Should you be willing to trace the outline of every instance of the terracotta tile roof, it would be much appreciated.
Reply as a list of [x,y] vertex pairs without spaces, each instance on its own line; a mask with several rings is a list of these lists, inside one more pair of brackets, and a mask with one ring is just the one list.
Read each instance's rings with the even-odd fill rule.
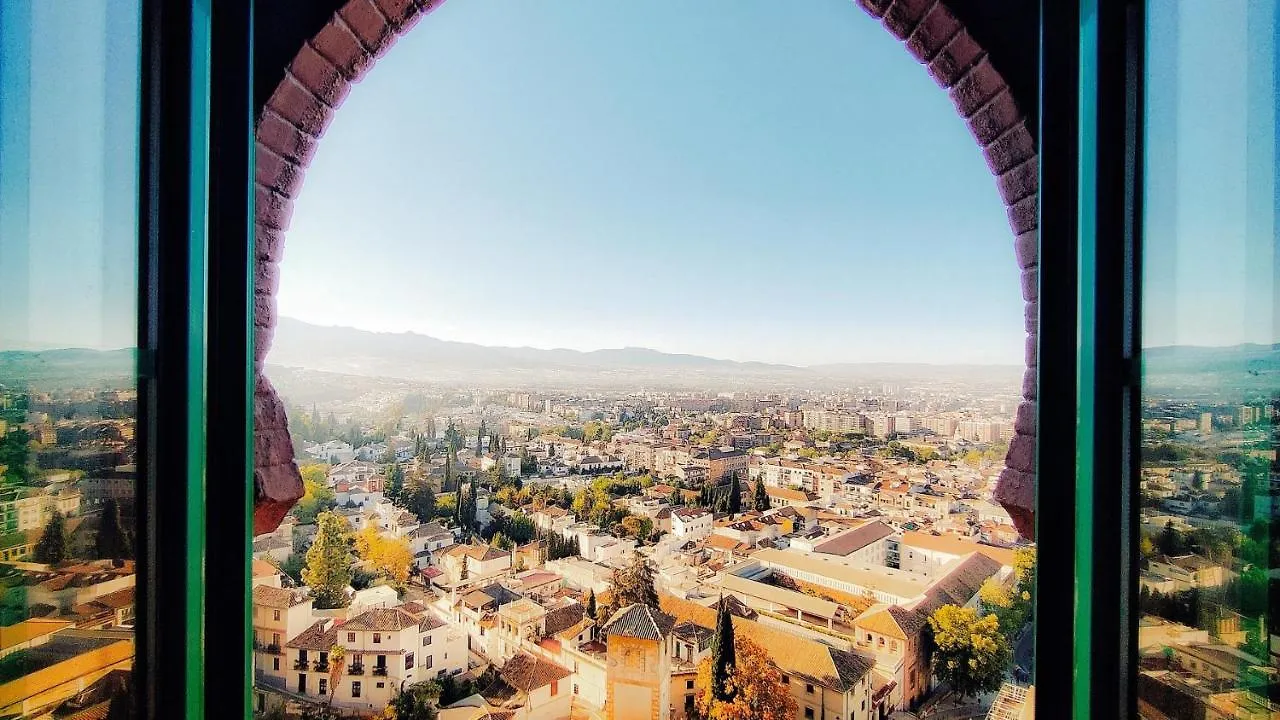
[[572,671],[546,660],[522,653],[509,660],[499,672],[500,677],[508,684],[517,689],[527,693],[550,684],[554,681],[562,679],[571,675]]
[[412,626],[416,626],[420,623],[413,615],[399,608],[375,608],[366,611],[347,621],[342,627],[347,631],[376,631],[395,632]]
[[[337,629],[327,618],[316,622],[285,644],[285,648],[300,649],[315,651],[327,651],[337,643]],[[332,625],[328,629],[324,628],[327,625]]]
[[545,618],[545,634],[549,636],[555,636],[563,631],[580,623],[585,615],[585,608],[581,604],[573,603],[548,612]]
[[615,612],[613,616],[606,622],[603,630],[606,636],[619,636],[653,640],[661,640],[669,634],[674,624],[674,620],[670,615],[642,604],[632,604]]
[[107,720],[111,702],[107,700],[89,707],[79,712],[67,717],[66,720]]
[[252,564],[252,577],[257,578],[280,574],[280,570],[270,563],[259,559],[253,559]]
[[916,606],[916,610],[929,614],[943,605],[950,604],[963,606],[978,592],[985,580],[999,572],[1002,564],[982,553],[974,552],[967,557],[950,565],[945,575],[935,581],[925,593],[925,599]]
[[252,596],[253,604],[276,609],[287,609],[306,602],[307,598],[300,593],[290,590],[263,585],[253,587]]
[[893,534],[894,529],[879,520],[865,524],[853,530],[837,535],[829,540],[814,547],[814,552],[844,556],[848,555],[886,537]]
[[[847,691],[872,670],[872,663],[853,653],[837,649],[752,620],[734,616],[734,629],[764,648],[781,672],[842,693]],[[716,620],[716,610],[663,593],[660,598],[662,609],[682,621],[689,621],[706,628],[714,627]]]
[[1012,567],[1014,559],[1014,551],[1010,549],[997,547],[974,542],[960,538],[944,536],[936,536],[929,533],[912,531],[903,533],[902,545],[961,556],[974,552],[979,552],[1002,565]]
[[927,621],[925,616],[914,610],[909,610],[897,605],[888,605],[881,603],[871,607],[856,618],[854,624],[858,629],[904,640],[911,638],[921,630]]

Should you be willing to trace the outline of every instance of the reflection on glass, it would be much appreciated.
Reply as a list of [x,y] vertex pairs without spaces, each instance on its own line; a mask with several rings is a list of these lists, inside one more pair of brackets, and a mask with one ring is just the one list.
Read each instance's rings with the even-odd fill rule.
[[140,22],[138,0],[86,3],[3,0],[0,4],[0,718],[115,718],[133,715],[130,687],[134,652],[134,540],[137,282],[137,231]]
[[1277,675],[1280,544],[1274,530],[1280,513],[1280,475],[1276,461],[1277,408],[1280,403],[1280,357],[1276,319],[1276,51],[1276,0],[1202,1],[1153,0],[1148,6],[1145,107],[1142,468],[1139,713],[1150,718],[1270,718],[1280,713]]

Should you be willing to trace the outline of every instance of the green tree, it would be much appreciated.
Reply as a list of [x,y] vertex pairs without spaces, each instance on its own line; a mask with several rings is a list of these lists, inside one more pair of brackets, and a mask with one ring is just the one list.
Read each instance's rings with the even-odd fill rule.
[[420,682],[405,688],[395,695],[389,705],[390,717],[396,720],[434,720],[437,716],[435,703],[440,697],[440,685],[433,682]]
[[1156,547],[1160,554],[1170,556],[1176,556],[1185,554],[1186,550],[1186,544],[1182,534],[1174,526],[1172,521],[1168,521],[1156,541]]
[[302,572],[302,580],[313,589],[316,609],[327,609],[345,606],[347,600],[343,589],[351,582],[350,549],[351,535],[345,519],[330,512],[323,512],[317,518],[318,530],[314,541],[306,556],[306,566]]
[[732,515],[736,515],[742,511],[741,504],[741,486],[736,472],[732,477],[728,495],[727,506],[728,512]]
[[766,511],[770,508],[768,496],[762,479],[756,481],[754,490],[753,509],[760,512]]
[[993,615],[979,616],[976,610],[952,605],[943,605],[928,618],[933,640],[932,669],[938,678],[948,683],[955,692],[965,697],[994,691],[1000,687],[1011,659],[1011,648],[1005,635],[1001,633],[997,617]]
[[125,559],[133,557],[132,536],[123,526],[119,505],[114,499],[107,499],[103,505],[101,519],[95,539],[95,547],[96,557],[103,559]]
[[593,589],[589,588],[588,594],[586,599],[585,608],[585,612],[586,616],[596,621],[597,607],[597,600]]
[[23,485],[27,484],[32,476],[29,464],[31,436],[26,430],[19,429],[11,431],[0,437],[0,466],[5,466],[4,475],[5,482],[10,484]]
[[483,441],[486,434],[486,425],[483,417],[480,422],[477,436],[475,456],[479,459],[483,454]]
[[436,514],[436,500],[435,495],[428,483],[424,480],[419,480],[408,486],[403,493],[402,502],[407,509],[417,517],[420,522],[424,523],[429,522]]
[[63,514],[55,510],[52,515],[34,549],[33,556],[36,562],[52,565],[57,565],[66,559],[68,550]]
[[729,681],[736,666],[736,659],[732,618],[722,594],[721,596],[717,616],[715,633],[712,639],[711,657],[712,671],[712,691],[715,702],[733,702],[735,692]]
[[403,500],[404,490],[404,474],[402,469],[399,464],[394,463],[387,466],[384,471],[387,477],[387,483],[384,496],[393,503],[401,504]]
[[612,578],[612,596],[609,617],[617,610],[633,604],[642,604],[655,608],[659,607],[659,601],[654,582],[653,570],[644,556],[636,552],[628,566],[614,570]]

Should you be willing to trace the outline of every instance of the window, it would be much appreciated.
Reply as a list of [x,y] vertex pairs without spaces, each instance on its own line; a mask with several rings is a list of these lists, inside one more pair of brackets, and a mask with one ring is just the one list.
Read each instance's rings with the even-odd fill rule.
[[356,643],[356,633],[352,632],[347,632],[347,643]]
[[412,669],[414,666],[414,653],[409,652],[405,654],[405,669]]
[[275,656],[272,658],[273,662],[273,670],[278,671],[280,670],[280,656]]
[[281,621],[281,611],[277,609],[273,611],[273,621]]
[[352,683],[351,694],[353,698],[361,697],[361,681],[353,681]]
[[579,693],[579,686],[576,682],[573,685],[572,691],[575,696],[580,694]]
[[806,684],[806,693],[809,694],[813,694],[815,690],[814,691],[814,686],[811,684]]
[[381,633],[375,632],[373,634],[373,643],[377,644],[381,644]]
[[781,681],[784,685],[788,685],[790,681],[788,676],[784,674],[782,675],[781,676]]
[[812,720],[815,716],[813,707],[805,707],[804,712],[804,717],[808,720]]
[[328,694],[327,683],[328,685],[328,678],[320,678],[318,682],[318,693],[323,696]]
[[684,706],[686,715],[690,715],[693,711],[695,707],[695,694],[686,694],[684,698]]
[[281,641],[281,637],[279,633],[272,633],[272,645],[278,648]]
[[884,647],[885,643],[885,637],[881,636],[877,638],[877,645],[880,647]]
[[422,641],[423,646],[428,646],[432,644],[432,635],[428,635],[423,638],[423,643]]
[[686,689],[693,689],[694,687],[694,681],[692,680],[686,680]]
[[380,688],[385,688],[385,682],[377,682],[376,685],[377,688],[382,689]]
[[433,656],[428,655],[425,662],[424,669],[428,669],[432,668],[433,664]]

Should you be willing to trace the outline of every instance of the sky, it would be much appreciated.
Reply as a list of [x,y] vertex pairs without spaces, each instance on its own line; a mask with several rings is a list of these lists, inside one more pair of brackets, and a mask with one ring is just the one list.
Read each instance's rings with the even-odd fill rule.
[[[282,270],[280,312],[307,321],[492,344],[592,349],[633,345],[734,359],[802,364],[871,361],[1020,363],[1023,351],[1023,311],[1008,221],[980,152],[945,94],[881,26],[845,0],[817,0],[780,6],[760,0],[647,3],[583,0],[513,3],[452,0],[414,27],[351,93],[318,148],[294,213]],[[137,0],[84,4],[7,0],[0,1],[0,349],[64,347],[119,348],[136,344],[139,41]],[[1280,340],[1280,254],[1276,254],[1276,1],[1152,0],[1148,15],[1143,234],[1143,345],[1225,345]]]
[[868,361],[1020,363],[1023,355],[1023,308],[1007,215],[980,150],[945,94],[888,32],[848,1],[822,0],[780,6],[760,0],[667,4],[559,0],[534,4],[452,0],[418,23],[351,92],[317,149],[287,235],[279,296],[279,313],[320,324],[420,333],[483,344],[585,349],[634,345],[734,359],[802,364]]

